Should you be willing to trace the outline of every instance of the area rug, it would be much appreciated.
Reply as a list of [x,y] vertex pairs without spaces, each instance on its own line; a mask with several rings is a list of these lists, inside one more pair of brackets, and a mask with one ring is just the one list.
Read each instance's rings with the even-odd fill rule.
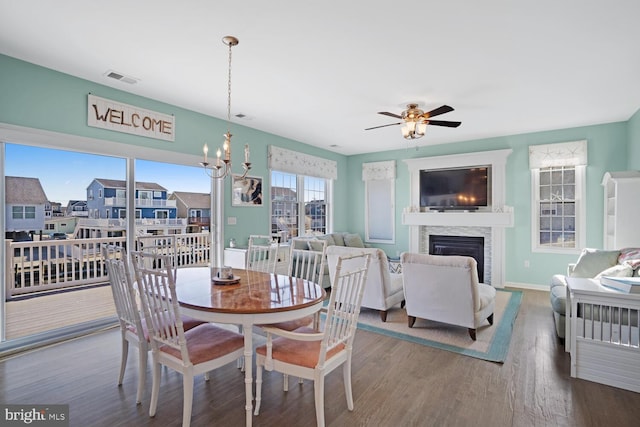
[[453,326],[441,323],[418,318],[412,328],[408,328],[406,311],[398,306],[389,310],[387,314],[387,322],[382,322],[378,311],[362,308],[359,319],[358,328],[364,330],[411,342],[493,362],[503,363],[507,356],[514,322],[517,316],[523,295],[522,291],[497,289],[496,298],[496,306],[494,314],[494,324],[490,327],[488,322],[477,329],[477,338],[475,342],[470,338],[467,328]]

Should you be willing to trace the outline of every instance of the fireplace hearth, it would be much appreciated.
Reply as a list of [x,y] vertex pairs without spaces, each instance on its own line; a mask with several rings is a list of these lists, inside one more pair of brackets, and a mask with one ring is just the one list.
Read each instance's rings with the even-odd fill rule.
[[440,235],[429,235],[429,254],[436,255],[457,255],[473,257],[477,261],[478,277],[479,281],[483,284],[484,278],[484,237]]

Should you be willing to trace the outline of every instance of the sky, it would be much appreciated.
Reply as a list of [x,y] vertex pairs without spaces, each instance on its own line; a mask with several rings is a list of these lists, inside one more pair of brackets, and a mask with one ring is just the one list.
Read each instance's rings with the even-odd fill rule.
[[[12,176],[38,178],[49,201],[62,203],[65,207],[69,200],[86,200],[86,189],[94,178],[126,180],[126,161],[122,158],[94,155],[61,150],[42,148],[6,143],[5,176]],[[185,191],[210,193],[210,180],[201,168],[138,160],[135,165],[136,181],[154,182],[166,188],[169,193],[176,191]]]

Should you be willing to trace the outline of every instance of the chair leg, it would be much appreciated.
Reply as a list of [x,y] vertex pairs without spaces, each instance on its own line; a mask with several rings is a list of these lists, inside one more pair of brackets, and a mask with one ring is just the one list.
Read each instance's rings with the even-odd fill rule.
[[139,347],[138,350],[139,359],[138,385],[136,400],[137,405],[141,404],[142,396],[146,381],[146,374],[147,366],[148,352],[145,347]]
[[190,425],[193,397],[194,382],[194,378],[192,372],[184,372],[183,375],[183,427],[189,427]]
[[414,316],[408,316],[408,324],[409,328],[411,328],[413,327],[416,320],[416,317]]
[[382,322],[386,322],[387,315],[387,311],[380,311],[380,317],[382,321]]
[[155,416],[157,405],[159,392],[159,388],[161,379],[161,366],[157,361],[155,355],[153,358],[153,367],[152,390],[151,401],[150,403],[149,414],[151,417]]
[[317,427],[325,427],[324,412],[324,373],[322,373],[320,377],[316,377],[314,381],[314,387],[315,405],[316,413]]
[[352,392],[351,371],[351,361],[349,357],[349,360],[345,361],[343,365],[343,380],[345,388],[345,394],[347,401],[347,406],[350,411],[352,411],[354,407],[353,396]]
[[129,342],[123,336],[122,338],[121,361],[120,370],[119,374],[118,385],[121,386],[122,384],[126,368],[127,361],[128,355]]
[[288,380],[288,376],[287,374],[283,374],[283,391],[287,392],[288,390],[289,381]]
[[406,300],[403,299],[401,302],[401,308],[404,308],[406,304]]
[[476,341],[476,329],[472,328],[469,328],[468,331],[470,336],[473,341]]
[[494,315],[494,313],[492,313],[487,319],[490,325],[493,325]]
[[255,406],[254,415],[259,415],[259,413],[261,402],[261,396],[263,369],[263,365],[256,363],[256,382],[255,386],[256,390]]

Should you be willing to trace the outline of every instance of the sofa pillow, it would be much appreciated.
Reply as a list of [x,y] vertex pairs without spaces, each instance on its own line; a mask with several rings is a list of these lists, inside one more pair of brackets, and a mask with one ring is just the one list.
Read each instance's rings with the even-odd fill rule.
[[291,244],[292,244],[294,249],[299,249],[308,250],[309,246],[308,245],[308,241],[311,239],[305,238],[296,238],[292,239]]
[[[324,246],[322,241],[319,241],[322,239],[319,239],[315,240],[310,240],[306,243],[308,243],[308,249],[312,251],[320,252],[323,251],[324,247],[322,246]],[[327,245],[328,247],[328,242]]]
[[618,263],[621,264],[627,263],[634,269],[638,269],[640,266],[640,248],[623,248],[620,252],[618,259]]
[[345,234],[344,237],[345,246],[350,247],[363,248],[365,247],[361,238],[360,235],[356,234]]
[[595,249],[583,249],[583,250],[571,274],[571,277],[588,278],[592,278],[604,270],[617,264],[618,258],[620,251],[610,251]]
[[317,239],[320,240],[326,240],[327,242],[327,246],[337,245],[332,235],[331,234],[327,234],[325,235],[316,236]]
[[633,275],[634,271],[630,264],[618,264],[614,266],[608,268],[602,271],[594,277],[599,278],[603,276],[620,277],[630,277]]
[[333,238],[336,246],[345,246],[344,238],[343,233],[332,233],[331,235]]

